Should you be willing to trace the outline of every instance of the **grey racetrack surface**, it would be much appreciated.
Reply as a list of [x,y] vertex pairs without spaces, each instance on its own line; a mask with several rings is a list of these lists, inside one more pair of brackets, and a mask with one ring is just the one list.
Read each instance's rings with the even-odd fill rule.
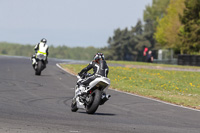
[[[61,61],[50,60],[46,70],[43,71],[41,76],[35,76],[29,59],[25,58],[19,58],[0,56],[0,133],[61,133],[65,132],[70,133],[200,133],[200,112],[198,111],[178,107],[147,99],[110,90],[106,91],[113,96],[111,98],[105,105],[99,107],[97,111],[94,115],[87,115],[84,110],[80,110],[77,112],[71,112],[70,108],[71,100],[74,94],[73,88],[76,82],[76,77],[73,76],[65,72],[56,66],[56,63]],[[66,60],[65,63],[69,63]]]

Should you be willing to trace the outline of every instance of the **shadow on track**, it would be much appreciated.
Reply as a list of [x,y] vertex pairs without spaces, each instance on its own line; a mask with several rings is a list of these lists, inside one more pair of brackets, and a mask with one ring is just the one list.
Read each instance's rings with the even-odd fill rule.
[[[96,113],[92,114],[88,114],[89,115],[93,115],[106,116],[115,116],[117,114],[107,113]],[[87,114],[86,112],[79,112],[77,113]]]

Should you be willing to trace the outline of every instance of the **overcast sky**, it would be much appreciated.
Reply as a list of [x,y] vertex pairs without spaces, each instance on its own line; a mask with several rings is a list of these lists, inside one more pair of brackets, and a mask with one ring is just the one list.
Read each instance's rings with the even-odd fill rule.
[[138,19],[143,19],[143,12],[146,6],[147,5],[152,3],[152,0],[0,0],[0,42],[4,41],[9,42],[25,44],[35,44],[39,42],[42,37],[46,38],[48,44],[56,46],[61,45],[66,45],[72,47],[80,46],[85,47],[89,46],[100,47],[108,46],[107,41],[109,36],[113,36],[114,30],[118,28],[124,29],[125,27],[129,28],[137,23]]

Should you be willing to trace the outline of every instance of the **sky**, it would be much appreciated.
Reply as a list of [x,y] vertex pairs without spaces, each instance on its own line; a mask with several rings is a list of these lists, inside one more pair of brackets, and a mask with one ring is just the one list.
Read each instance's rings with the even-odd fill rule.
[[114,31],[118,28],[123,29],[127,27],[135,26],[138,20],[143,20],[143,12],[146,6],[151,4],[153,0],[0,0],[0,42],[7,42],[25,44],[29,44],[33,45],[38,43],[42,38],[47,38],[47,44],[57,46],[61,45],[65,45],[71,47],[85,47],[92,46],[101,48],[102,47],[109,46],[107,42],[108,38],[113,36]]

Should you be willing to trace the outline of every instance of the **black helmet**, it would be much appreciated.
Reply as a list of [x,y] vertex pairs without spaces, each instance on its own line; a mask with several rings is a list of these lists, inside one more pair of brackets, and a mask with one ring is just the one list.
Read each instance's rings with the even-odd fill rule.
[[104,57],[104,54],[102,53],[98,53],[98,54],[101,58],[102,60],[106,59]]
[[47,43],[47,41],[44,37],[42,40],[41,38],[41,42],[46,43]]
[[104,55],[102,53],[98,53],[94,56],[94,60],[99,60],[100,59],[104,60]]
[[94,59],[94,60],[98,60],[102,57],[98,54],[99,53],[95,54]]

